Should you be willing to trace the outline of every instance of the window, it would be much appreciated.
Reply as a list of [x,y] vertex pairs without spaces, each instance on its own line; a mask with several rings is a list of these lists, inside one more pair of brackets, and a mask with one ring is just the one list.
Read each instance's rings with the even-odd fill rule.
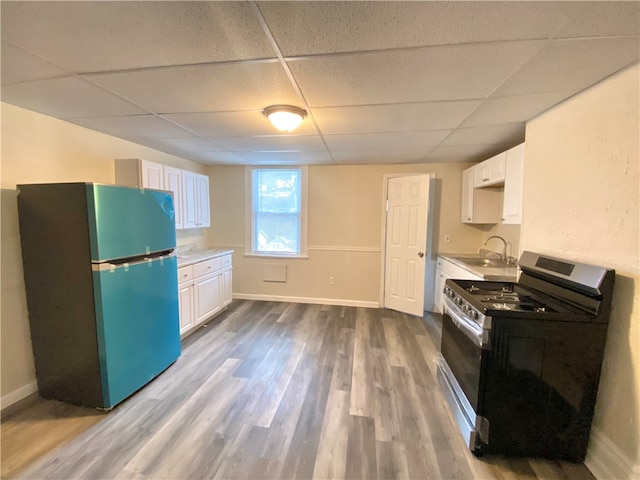
[[251,168],[248,176],[250,181],[248,190],[252,196],[248,203],[251,209],[249,217],[250,221],[250,237],[247,242],[247,253],[255,255],[280,256],[306,256],[306,167],[298,168]]

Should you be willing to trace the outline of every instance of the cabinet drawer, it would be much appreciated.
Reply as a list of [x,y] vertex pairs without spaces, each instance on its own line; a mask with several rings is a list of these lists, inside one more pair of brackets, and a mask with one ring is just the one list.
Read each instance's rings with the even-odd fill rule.
[[191,265],[183,267],[179,268],[178,269],[178,283],[181,284],[188,281],[193,280],[194,277],[193,266]]
[[193,265],[193,269],[194,277],[196,278],[212,273],[221,269],[222,267],[222,258],[218,257],[213,259],[198,263]]
[[221,256],[222,262],[222,267],[223,269],[230,268],[232,264],[232,256],[230,255],[226,255],[222,257]]

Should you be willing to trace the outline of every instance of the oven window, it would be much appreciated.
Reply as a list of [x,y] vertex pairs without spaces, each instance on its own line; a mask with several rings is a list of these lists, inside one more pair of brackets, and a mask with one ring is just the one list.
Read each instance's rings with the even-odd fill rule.
[[452,321],[449,315],[445,313],[443,317],[441,344],[441,353],[455,377],[472,407],[478,414],[478,400],[480,385],[480,375],[482,359],[482,349],[474,344],[465,334],[460,331]]

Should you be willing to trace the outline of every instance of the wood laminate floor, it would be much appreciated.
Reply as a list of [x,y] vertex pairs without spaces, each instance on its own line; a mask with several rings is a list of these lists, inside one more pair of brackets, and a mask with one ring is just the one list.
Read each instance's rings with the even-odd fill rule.
[[478,459],[467,450],[446,409],[444,400],[436,385],[434,360],[439,344],[439,316],[414,317],[387,310],[268,302],[234,301],[228,310],[185,341],[181,358],[154,381],[107,414],[36,397],[2,414],[2,478],[98,479],[294,479],[594,479],[585,466],[561,462],[488,456]]

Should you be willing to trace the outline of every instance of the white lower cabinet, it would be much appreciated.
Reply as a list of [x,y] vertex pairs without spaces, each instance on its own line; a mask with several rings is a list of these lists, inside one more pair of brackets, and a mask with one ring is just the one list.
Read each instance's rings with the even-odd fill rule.
[[232,270],[231,253],[223,256],[205,260],[178,269],[179,284],[180,322],[180,333],[183,338],[212,317],[223,310],[232,301]]
[[202,322],[222,308],[221,295],[221,276],[218,272],[210,275],[196,279],[195,283],[196,293],[196,314],[197,322]]

